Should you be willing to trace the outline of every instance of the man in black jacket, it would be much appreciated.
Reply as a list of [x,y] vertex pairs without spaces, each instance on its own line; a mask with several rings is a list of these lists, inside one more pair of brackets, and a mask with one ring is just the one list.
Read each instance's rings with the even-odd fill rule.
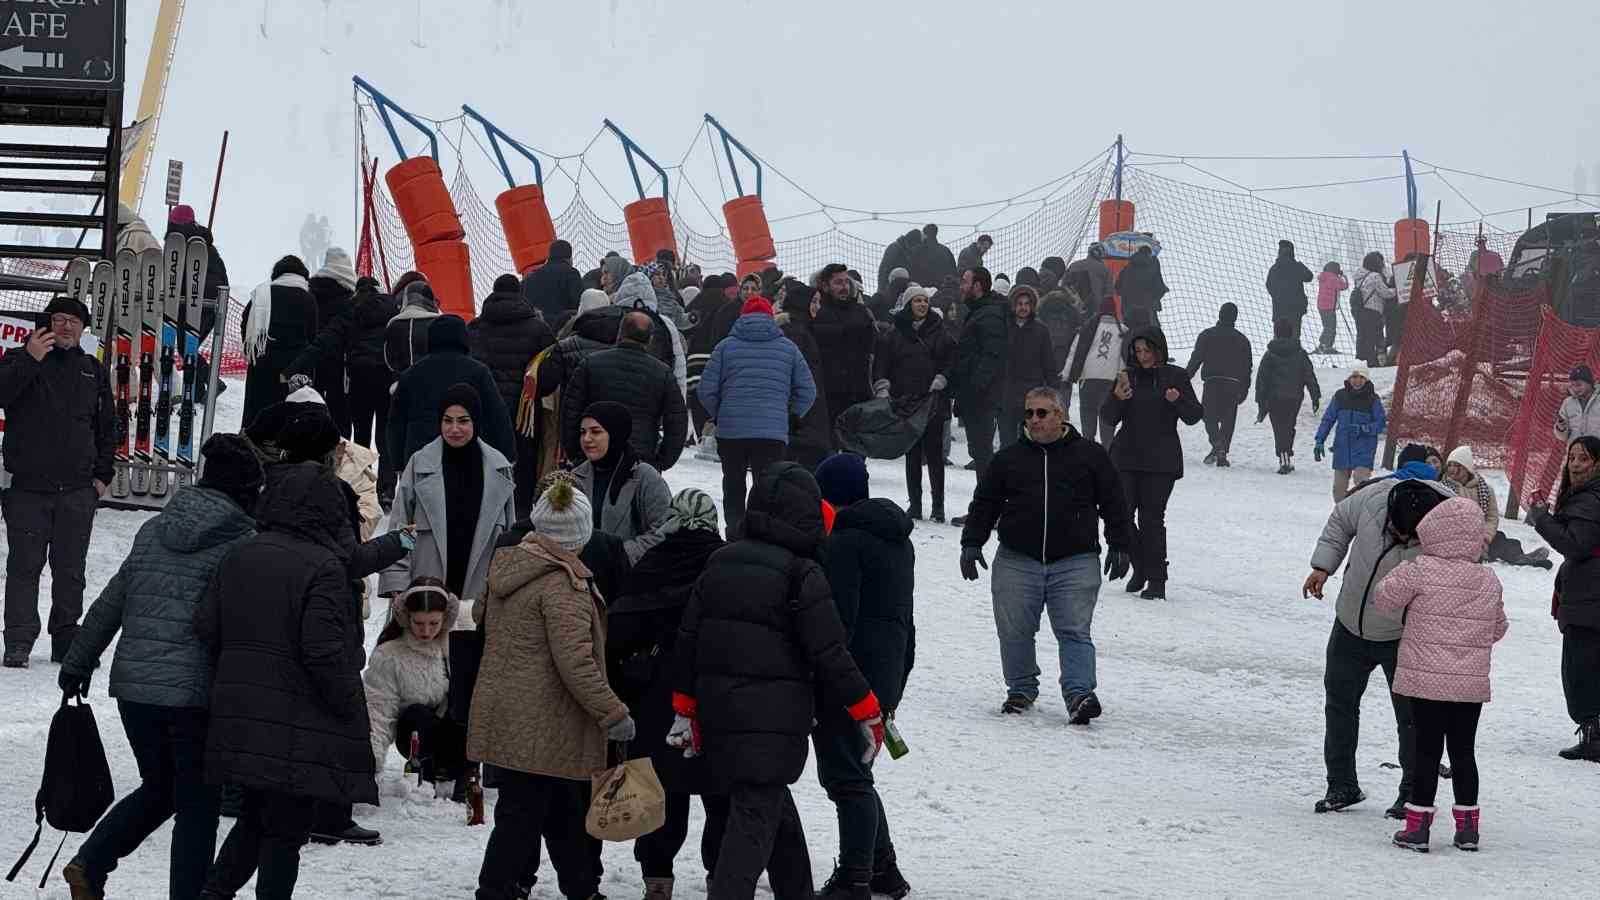
[[[837,453],[818,466],[815,476],[824,499],[838,511],[823,550],[824,566],[852,656],[890,720],[899,704],[914,659],[914,611],[915,555],[910,539],[914,524],[903,509],[890,500],[868,497],[868,473],[865,459],[852,453]],[[818,778],[836,808],[839,830],[839,854],[835,870],[817,897],[843,900],[875,894],[902,896],[910,889],[899,872],[883,805],[875,786],[872,767],[861,762],[861,737],[857,724],[841,710],[821,712],[812,740],[816,750]]]
[[1068,422],[1064,404],[1057,390],[1040,387],[1026,394],[1026,437],[1000,451],[980,476],[962,535],[961,571],[965,580],[977,581],[979,564],[988,569],[982,550],[997,525],[1000,542],[992,582],[994,613],[1008,695],[1001,712],[1022,714],[1036,702],[1040,686],[1035,642],[1042,612],[1048,608],[1058,647],[1061,687],[1072,724],[1085,724],[1102,712],[1096,693],[1095,650],[1090,629],[1101,580],[1097,518],[1104,521],[1108,551],[1103,572],[1114,581],[1129,570],[1132,535],[1118,476],[1102,446],[1081,437]]
[[1221,467],[1229,467],[1228,455],[1235,428],[1238,408],[1248,396],[1253,366],[1253,348],[1248,338],[1235,328],[1238,310],[1234,303],[1228,302],[1220,306],[1217,325],[1201,331],[1185,370],[1191,379],[1199,372],[1203,381],[1202,405],[1204,421],[1211,449],[1203,462]]
[[[516,276],[505,273],[496,280],[493,292],[484,300],[479,314],[468,326],[468,337],[471,356],[489,368],[508,414],[515,416],[528,366],[537,355],[554,342],[554,334],[522,294]],[[532,507],[535,487],[543,473],[539,472],[538,436],[531,437],[519,431],[514,436],[517,447],[514,473],[516,486],[514,504],[519,517],[527,516]]]
[[946,278],[957,278],[957,267],[955,254],[945,245],[938,241],[938,225],[929,223],[922,228],[922,243],[909,268],[912,280],[933,290],[943,284]]
[[649,352],[654,322],[647,314],[637,311],[624,314],[616,347],[597,352],[583,361],[568,379],[563,389],[561,437],[569,459],[584,458],[579,442],[579,423],[582,412],[595,402],[614,401],[628,408],[633,422],[630,444],[640,460],[665,473],[680,458],[688,431],[688,418],[684,399],[672,370]]
[[582,275],[572,264],[573,249],[569,242],[557,239],[551,243],[547,263],[525,276],[521,284],[522,294],[552,328],[557,328],[577,309],[583,290]]
[[1148,246],[1141,246],[1115,280],[1115,291],[1122,299],[1122,315],[1125,322],[1130,328],[1158,326],[1162,298],[1170,291],[1163,278],[1159,261]]
[[[836,263],[825,266],[820,275],[818,289],[822,293],[821,306],[810,326],[822,353],[823,383],[818,385],[819,392],[826,394],[827,408],[835,418],[851,406],[872,399],[870,376],[871,357],[876,339],[876,329],[872,316],[863,303],[852,297],[852,280],[846,267]],[[833,433],[833,445],[838,448],[837,434]]]
[[1287,240],[1280,240],[1277,259],[1269,270],[1265,285],[1272,302],[1272,315],[1274,322],[1287,319],[1293,324],[1293,338],[1298,341],[1301,334],[1302,319],[1308,309],[1304,285],[1313,281],[1313,275],[1309,269],[1295,258],[1295,248],[1293,243]]
[[0,407],[5,411],[4,467],[11,477],[11,486],[0,495],[8,546],[4,603],[4,666],[26,668],[41,626],[38,610],[39,577],[48,558],[52,568],[52,605],[47,627],[52,639],[51,661],[62,662],[76,634],[83,607],[86,556],[96,507],[112,478],[115,435],[112,398],[105,368],[79,345],[90,312],[77,299],[62,296],[51,301],[43,315],[49,322],[36,327],[23,347],[0,356]]
[[516,460],[516,447],[511,419],[489,369],[482,363],[469,357],[467,324],[459,316],[443,315],[432,320],[427,329],[429,352],[398,377],[392,397],[388,419],[385,453],[393,472],[402,472],[412,455],[439,435],[439,412],[445,393],[453,384],[464,383],[474,388],[481,398],[483,416],[477,423],[477,435],[511,461]]
[[1018,284],[1006,298],[1011,308],[1011,319],[1007,328],[1008,335],[1004,387],[997,413],[1001,447],[1018,439],[1022,432],[1024,397],[1029,390],[1042,386],[1055,386],[1061,367],[1056,361],[1050,331],[1037,317],[1038,298],[1034,287]]
[[775,898],[811,898],[813,883],[803,828],[788,787],[802,775],[819,695],[827,707],[845,708],[857,726],[863,764],[870,764],[881,747],[884,727],[880,703],[851,657],[827,579],[817,562],[824,536],[820,493],[814,478],[796,463],[772,465],[755,480],[740,540],[713,554],[684,611],[673,662],[674,722],[667,740],[690,756],[705,752],[708,771],[730,797],[730,813],[709,894],[715,900],[749,900],[764,868]]
[[1003,395],[1009,339],[1008,307],[1005,300],[991,292],[992,278],[982,266],[966,270],[962,276],[962,294],[967,310],[958,342],[957,357],[951,387],[955,392],[958,414],[966,430],[968,446],[974,465],[968,467],[983,471],[993,457],[996,420]]

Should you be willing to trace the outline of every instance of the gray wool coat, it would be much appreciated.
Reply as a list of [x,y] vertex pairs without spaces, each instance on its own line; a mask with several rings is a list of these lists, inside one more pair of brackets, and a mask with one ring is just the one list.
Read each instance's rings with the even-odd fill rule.
[[603,484],[599,489],[605,496],[597,496],[593,464],[586,461],[572,471],[579,486],[591,503],[601,507],[601,531],[623,539],[630,565],[636,564],[646,551],[660,543],[664,537],[657,531],[670,515],[671,491],[661,474],[647,463],[638,462],[621,488],[614,503],[610,500],[610,492]]
[[[436,438],[414,454],[398,480],[391,516],[392,527],[398,528],[412,522],[417,526],[416,545],[408,557],[380,573],[379,594],[391,596],[404,590],[418,577],[429,576],[443,580],[447,573],[447,515],[443,472],[443,437]],[[496,539],[515,521],[513,466],[499,451],[480,439],[483,465],[483,491],[461,599],[463,603],[483,600]]]

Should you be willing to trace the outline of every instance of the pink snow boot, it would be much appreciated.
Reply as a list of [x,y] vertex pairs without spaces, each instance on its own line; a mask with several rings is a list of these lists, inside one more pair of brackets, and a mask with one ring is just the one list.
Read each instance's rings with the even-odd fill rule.
[[1393,834],[1393,844],[1398,847],[1424,853],[1429,852],[1429,831],[1434,818],[1434,807],[1422,807],[1407,803],[1405,807],[1405,828]]
[[1480,818],[1480,810],[1478,806],[1454,806],[1453,813],[1456,829],[1453,843],[1457,849],[1465,851],[1477,851],[1479,842]]

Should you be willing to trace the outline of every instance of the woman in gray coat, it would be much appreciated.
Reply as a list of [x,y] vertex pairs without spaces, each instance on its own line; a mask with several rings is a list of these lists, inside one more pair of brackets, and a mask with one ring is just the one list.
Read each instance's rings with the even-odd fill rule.
[[658,531],[670,514],[671,492],[661,474],[653,467],[638,460],[629,445],[633,417],[621,403],[605,401],[592,404],[585,408],[579,424],[579,443],[585,459],[572,473],[592,505],[595,530],[622,538],[629,563],[633,564],[664,538]]

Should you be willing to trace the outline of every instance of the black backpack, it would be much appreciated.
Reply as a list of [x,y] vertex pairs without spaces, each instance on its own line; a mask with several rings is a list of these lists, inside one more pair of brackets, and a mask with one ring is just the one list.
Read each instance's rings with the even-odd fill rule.
[[[43,822],[66,834],[89,832],[115,799],[107,760],[92,711],[80,697],[75,704],[69,703],[71,697],[64,695],[49,729],[42,784],[36,796],[36,832],[23,854],[9,872],[7,880],[13,882],[41,840]],[[65,842],[64,834],[39,884],[43,889]]]
[[1425,516],[1445,499],[1439,492],[1425,482],[1414,480],[1403,480],[1391,489],[1387,497],[1387,527],[1392,537],[1402,542],[1408,542],[1415,537],[1417,528]]

